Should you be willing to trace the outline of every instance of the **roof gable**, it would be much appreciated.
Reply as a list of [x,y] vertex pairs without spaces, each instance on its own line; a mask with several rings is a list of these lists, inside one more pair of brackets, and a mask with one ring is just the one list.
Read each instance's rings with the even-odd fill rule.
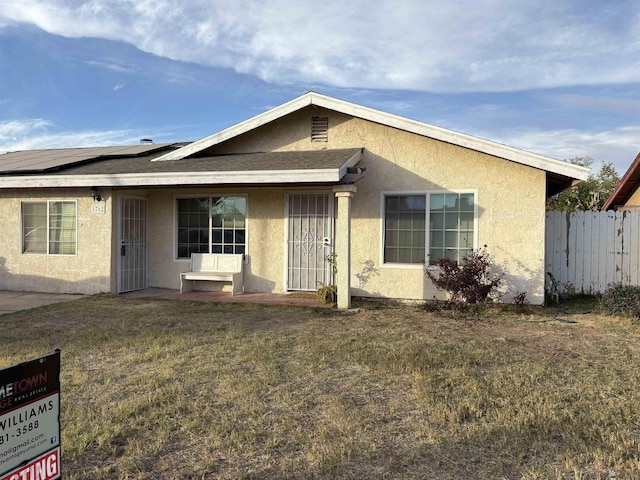
[[576,180],[587,180],[589,168],[575,165],[494,142],[377,110],[330,97],[314,92],[308,92],[286,103],[178,149],[157,158],[153,161],[179,160],[195,154],[203,150],[238,136],[311,105],[320,107],[438,140],[494,156]]

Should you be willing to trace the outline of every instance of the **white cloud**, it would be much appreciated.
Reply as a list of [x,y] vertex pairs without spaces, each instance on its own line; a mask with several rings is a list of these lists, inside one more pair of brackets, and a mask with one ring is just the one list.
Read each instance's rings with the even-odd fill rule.
[[213,66],[229,67],[274,83],[315,82],[344,87],[453,91],[507,91],[568,85],[637,82],[640,69],[640,12],[634,0],[586,3],[576,0],[563,2],[494,0],[470,0],[423,2],[326,0],[322,2],[290,0],[186,0],[179,2],[167,0],[63,0],[55,3],[45,0],[0,0],[0,24],[27,22],[52,33],[72,37],[90,36],[124,41],[155,55]]
[[502,132],[483,133],[479,135],[508,145],[554,158],[563,160],[575,157],[591,157],[594,161],[593,169],[597,171],[602,163],[612,162],[620,175],[624,173],[640,150],[640,125],[634,125],[599,131],[587,131],[571,129],[559,130],[513,130]]
[[[100,146],[138,144],[141,138],[149,136],[149,132],[121,129],[123,130],[113,130],[97,131],[91,130],[60,132],[52,132],[48,131],[53,127],[53,123],[40,119],[30,119],[21,121],[0,122],[0,153],[15,151],[60,148],[89,147]],[[168,135],[156,132],[155,139]]]
[[1,145],[15,140],[19,137],[26,135],[34,131],[41,131],[51,124],[50,122],[40,119],[29,119],[23,121],[15,120],[3,122],[0,122],[0,150],[2,150]]
[[105,59],[101,60],[93,60],[85,62],[90,65],[108,69],[111,70],[122,73],[131,73],[136,71],[136,67],[131,65],[122,65],[122,64],[110,59]]

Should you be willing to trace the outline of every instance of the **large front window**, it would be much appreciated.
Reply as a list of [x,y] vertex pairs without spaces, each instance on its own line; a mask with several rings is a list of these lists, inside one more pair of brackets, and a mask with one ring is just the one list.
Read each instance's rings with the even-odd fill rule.
[[30,202],[22,204],[22,253],[33,254],[66,255],[75,255],[77,242],[77,227],[76,214],[77,210],[75,201],[50,201],[46,202]]
[[233,197],[213,196],[211,197],[185,198],[177,200],[177,258],[190,258],[192,253],[209,253],[242,254],[246,252],[246,197]]
[[384,196],[384,263],[415,264],[433,264],[441,258],[448,258],[460,263],[466,255],[473,250],[475,234],[475,193],[427,193],[425,194],[392,194]]

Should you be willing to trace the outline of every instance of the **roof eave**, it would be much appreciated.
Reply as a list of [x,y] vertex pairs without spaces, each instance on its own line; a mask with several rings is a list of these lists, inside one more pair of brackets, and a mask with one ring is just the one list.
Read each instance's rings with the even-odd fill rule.
[[[113,174],[61,175],[9,176],[0,178],[0,188],[66,188],[100,186],[104,187],[149,186],[201,185],[210,184],[222,185],[227,184],[262,185],[294,183],[338,183],[346,172],[347,161],[342,167],[326,169],[274,170],[265,171],[221,172],[188,172]],[[353,155],[350,160],[357,156]]]
[[587,179],[590,172],[590,168],[572,164],[533,153],[488,140],[436,126],[355,104],[311,92],[312,104],[396,128],[484,153],[564,176],[583,181]]

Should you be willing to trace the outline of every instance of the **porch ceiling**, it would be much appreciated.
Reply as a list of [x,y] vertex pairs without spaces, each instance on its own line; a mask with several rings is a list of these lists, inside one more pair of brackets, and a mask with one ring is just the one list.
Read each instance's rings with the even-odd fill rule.
[[348,170],[359,162],[362,154],[362,148],[307,151],[265,152],[182,159],[183,160],[156,162],[150,161],[158,155],[139,157],[102,159],[79,165],[71,165],[58,171],[24,175],[15,174],[0,176],[0,188],[68,187],[113,186],[154,186],[218,184],[276,184],[299,183],[338,183],[344,178]]

